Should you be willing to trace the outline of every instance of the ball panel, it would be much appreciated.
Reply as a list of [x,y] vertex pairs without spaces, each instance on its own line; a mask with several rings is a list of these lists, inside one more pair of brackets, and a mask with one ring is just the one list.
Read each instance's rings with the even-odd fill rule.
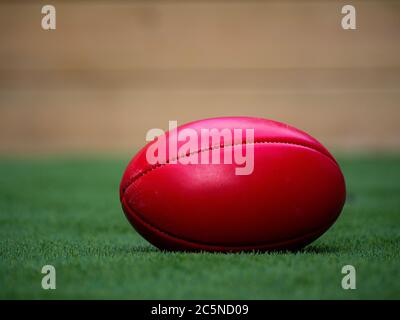
[[237,246],[225,246],[211,245],[202,243],[192,242],[172,236],[158,229],[144,221],[139,214],[138,214],[128,206],[123,199],[122,202],[122,208],[128,220],[136,230],[140,234],[152,244],[162,250],[175,251],[185,251],[198,252],[202,251],[221,252],[261,251],[288,250],[295,250],[300,249],[318,238],[330,227],[326,226],[309,234],[303,235],[297,238],[278,243]]
[[[326,155],[335,161],[333,157],[325,147],[314,138],[302,131],[295,128],[279,122],[271,120],[249,117],[223,117],[221,118],[213,118],[192,122],[178,127],[176,132],[167,132],[165,135],[166,139],[174,139],[183,129],[190,128],[196,131],[200,138],[201,129],[216,129],[221,130],[226,128],[247,129],[251,128],[254,129],[254,137],[257,142],[285,142],[307,146],[313,149],[317,150]],[[138,152],[138,153],[129,163],[123,176],[120,186],[120,197],[133,179],[144,172],[151,170],[152,166],[146,159],[146,150],[156,142],[151,142]],[[178,149],[184,142],[178,140]],[[172,160],[167,149],[167,159]],[[242,143],[246,142],[243,138]]]
[[[301,247],[316,239],[331,226],[339,215],[345,200],[345,185],[343,176],[334,158],[318,141],[302,131],[278,122],[263,119],[243,117],[231,117],[209,119],[193,122],[180,127],[176,132],[166,133],[167,139],[172,138],[187,127],[199,133],[202,128],[214,128],[219,129],[230,128],[246,129],[251,128],[255,129],[254,162],[254,172],[246,176],[235,175],[236,164],[188,165],[167,163],[160,165],[150,165],[146,159],[146,151],[152,143],[143,148],[130,162],[123,176],[120,187],[120,197],[126,216],[133,226],[149,241],[162,249],[226,251],[291,249]],[[235,150],[246,146],[240,145],[226,145],[219,150],[221,154],[227,149]],[[172,159],[168,153],[168,162]],[[178,142],[178,147],[184,142]]]
[[157,168],[136,180],[125,190],[125,198],[131,208],[140,213],[144,221],[178,238],[215,245],[224,245],[231,246],[265,244],[285,241],[315,231],[321,227],[333,223],[340,212],[344,201],[343,178],[336,163],[326,156],[310,148],[291,144],[264,143],[255,145],[255,165],[253,174],[246,176],[236,176],[234,165],[195,165],[167,164]]

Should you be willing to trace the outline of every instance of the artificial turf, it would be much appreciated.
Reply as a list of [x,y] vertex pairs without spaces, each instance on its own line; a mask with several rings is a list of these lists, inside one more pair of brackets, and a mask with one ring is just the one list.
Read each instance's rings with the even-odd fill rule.
[[[221,254],[201,253],[197,254],[160,252],[137,234],[127,221],[120,207],[118,193],[119,181],[128,158],[86,157],[19,159],[4,158],[0,160],[0,298],[5,299],[81,299],[109,298],[115,299],[400,299],[400,155],[379,156],[365,155],[361,156],[344,156],[339,158],[347,182],[348,200],[341,216],[332,228],[318,240],[299,252]],[[42,290],[41,285],[41,267],[47,264],[55,265],[57,290]],[[342,290],[342,265],[354,264],[357,274],[356,290]]]

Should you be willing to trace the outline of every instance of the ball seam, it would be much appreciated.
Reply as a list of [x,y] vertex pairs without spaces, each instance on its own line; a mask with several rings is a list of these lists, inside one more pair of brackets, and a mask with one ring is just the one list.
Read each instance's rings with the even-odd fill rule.
[[329,155],[309,145],[305,144],[284,141],[280,141],[258,140],[260,141],[255,141],[251,143],[242,143],[244,142],[234,144],[224,145],[218,145],[209,147],[205,149],[200,149],[187,154],[178,156],[167,160],[165,163],[161,163],[155,164],[146,169],[139,173],[132,176],[128,181],[125,186],[121,188],[122,190],[122,197],[126,191],[133,183],[147,174],[161,167],[168,165],[171,161],[175,161],[195,154],[199,154],[203,152],[210,151],[217,149],[223,149],[226,147],[234,147],[239,145],[260,144],[282,144],[298,146],[310,149],[319,153],[327,157],[337,165],[336,161]]
[[231,245],[207,243],[202,242],[193,240],[189,240],[170,233],[163,230],[151,223],[144,219],[142,215],[137,210],[132,208],[127,201],[122,201],[123,205],[125,204],[125,209],[129,210],[129,212],[133,218],[137,219],[148,228],[151,228],[162,234],[175,240],[181,241],[187,244],[192,244],[200,246],[204,246],[218,250],[218,248],[222,248],[230,250],[244,250],[249,247],[253,247],[255,246],[260,248],[268,246],[269,247],[273,247],[286,244],[295,242],[302,239],[315,235],[322,235],[321,231],[327,230],[336,220],[336,218],[331,221],[323,226],[308,232],[302,235],[288,239],[282,240],[277,242],[263,243],[247,243],[243,245]]

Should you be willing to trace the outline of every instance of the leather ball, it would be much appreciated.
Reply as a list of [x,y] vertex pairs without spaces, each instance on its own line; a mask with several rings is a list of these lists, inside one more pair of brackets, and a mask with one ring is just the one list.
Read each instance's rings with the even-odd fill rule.
[[[166,142],[175,140],[178,153],[173,153],[167,148],[165,159],[162,163],[149,163],[147,155],[159,138],[146,145],[128,164],[120,185],[120,198],[125,215],[136,230],[151,243],[161,249],[185,251],[218,251],[222,252],[279,250],[296,249],[303,247],[321,236],[337,220],[345,201],[346,193],[344,177],[336,160],[322,144],[304,132],[282,123],[265,119],[246,117],[222,117],[191,122],[165,134]],[[253,164],[252,173],[239,175],[236,169],[241,166],[233,159],[230,163],[224,163],[225,156],[236,151],[245,154],[250,143],[252,148]],[[222,140],[208,146],[200,141],[203,131],[210,130],[242,130],[242,135],[228,142]],[[198,142],[197,150],[179,151],[187,142],[177,139],[185,128],[197,134]],[[201,159],[212,160],[211,152],[221,155],[221,163],[201,163]],[[253,130],[254,138],[249,142],[245,138],[246,129]],[[190,157],[198,159],[190,163],[182,163]]]

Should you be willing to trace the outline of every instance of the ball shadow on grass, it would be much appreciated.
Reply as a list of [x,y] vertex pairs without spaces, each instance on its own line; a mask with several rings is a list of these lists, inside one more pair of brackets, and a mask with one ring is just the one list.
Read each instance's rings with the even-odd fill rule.
[[235,254],[246,255],[247,254],[252,255],[256,254],[261,255],[266,255],[271,254],[275,255],[298,254],[317,254],[321,255],[326,254],[334,254],[338,253],[342,251],[339,247],[331,245],[320,244],[318,245],[311,245],[301,248],[285,250],[255,251],[257,250],[251,251],[225,252],[199,251],[183,251],[163,250],[151,245],[141,245],[125,246],[116,248],[114,249],[120,253],[130,254],[145,253],[150,253],[169,254],[173,253],[192,254],[198,254],[235,255]]

